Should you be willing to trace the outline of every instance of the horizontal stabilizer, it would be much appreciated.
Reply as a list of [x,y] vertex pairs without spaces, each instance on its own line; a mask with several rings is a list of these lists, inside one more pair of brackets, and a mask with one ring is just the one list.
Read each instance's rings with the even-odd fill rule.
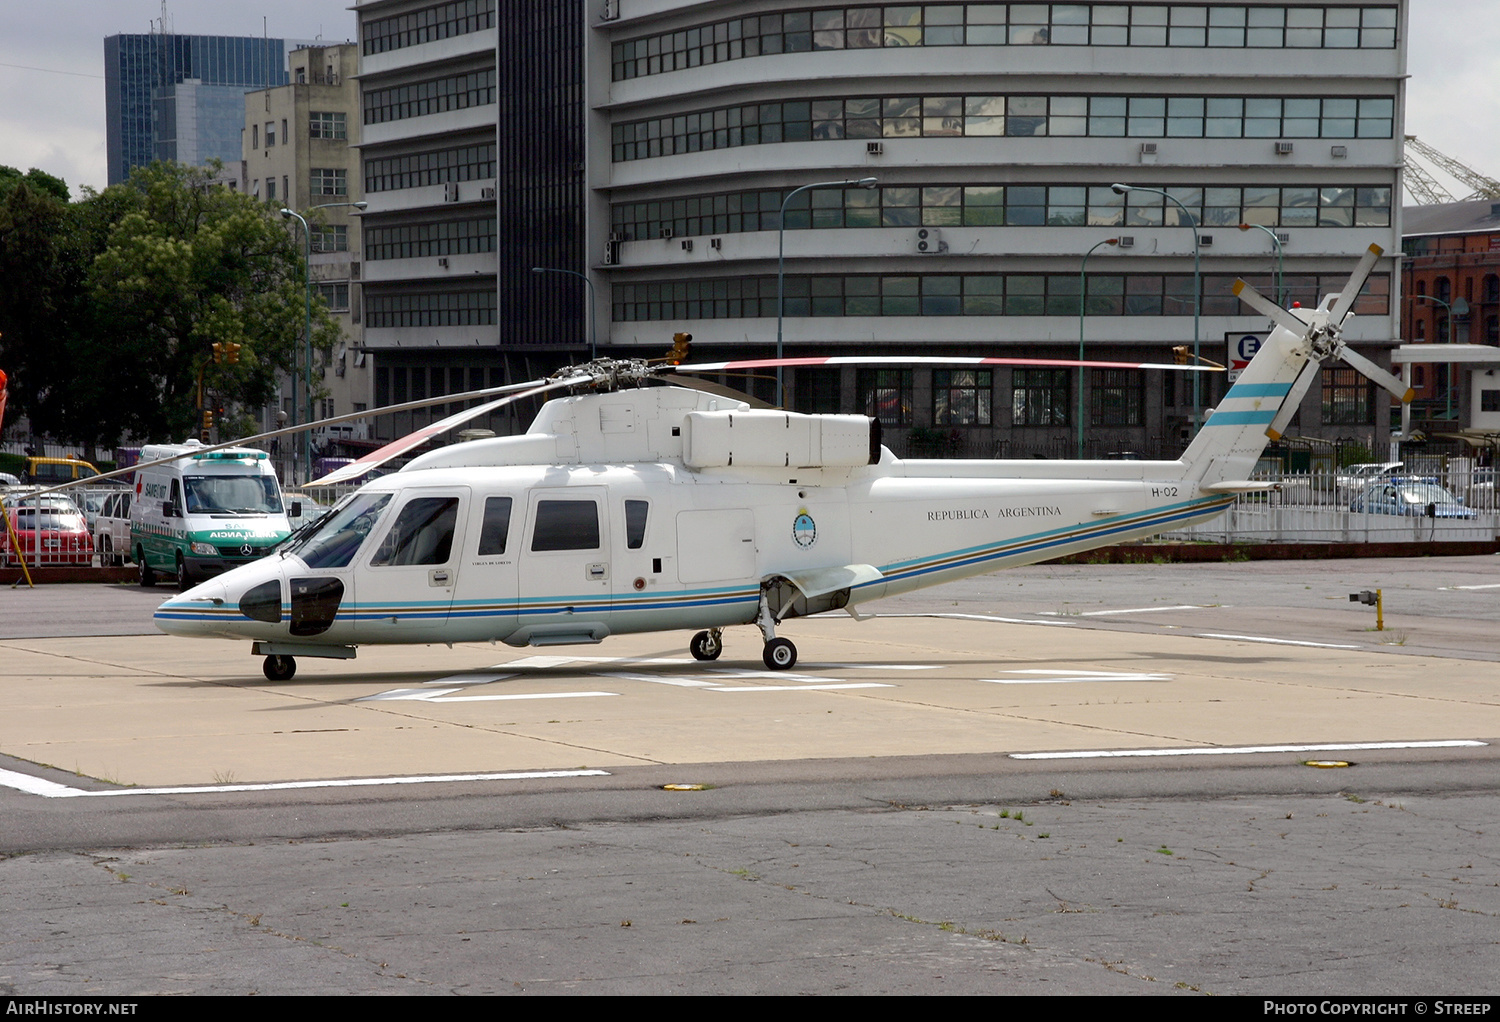
[[1276,489],[1276,484],[1272,482],[1244,480],[1228,480],[1208,484],[1200,485],[1199,489],[1204,492],[1211,493],[1235,493],[1266,492]]

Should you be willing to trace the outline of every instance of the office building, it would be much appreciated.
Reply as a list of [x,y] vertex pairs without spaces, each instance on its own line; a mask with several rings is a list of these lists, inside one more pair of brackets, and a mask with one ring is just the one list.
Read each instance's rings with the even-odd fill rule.
[[[1245,313],[1230,291],[1237,275],[1303,306],[1338,288],[1370,242],[1386,250],[1345,333],[1379,361],[1398,336],[1397,267],[1406,3],[990,4],[819,6],[770,0],[583,4],[520,0],[491,28],[460,37],[439,30],[492,5],[380,0],[358,5],[365,51],[366,177],[372,179],[373,117],[390,143],[409,146],[417,123],[434,126],[410,152],[429,156],[430,196],[449,182],[430,158],[470,139],[493,139],[496,217],[494,326],[474,322],[473,347],[512,361],[583,354],[591,327],[608,353],[659,358],[677,330],[693,333],[696,358],[774,354],[779,320],[785,354],[969,354],[1166,361],[1178,345],[1230,366],[1248,356],[1267,324]],[[1173,456],[1225,385],[1221,375],[1196,389],[1183,376],[1154,370],[999,367],[980,371],[914,366],[789,371],[783,399],[797,410],[878,413],[898,452],[1022,455],[1118,452]],[[1385,400],[1361,377],[1339,363],[1310,392],[1293,432],[1312,436],[1385,433]],[[366,341],[400,347],[413,366],[448,336],[428,328]],[[587,274],[599,298],[592,325],[581,281],[532,266]],[[771,399],[773,381],[727,380]],[[486,75],[480,94],[457,88],[465,74]],[[401,287],[432,290],[434,277],[402,276]],[[386,118],[399,103],[413,111],[403,128]]]
[[240,130],[243,120],[243,96],[246,91],[286,83],[286,43],[280,39],[182,35],[156,32],[110,36],[104,39],[108,184],[123,182],[133,168],[159,159],[197,165],[216,158],[228,163],[240,160]]

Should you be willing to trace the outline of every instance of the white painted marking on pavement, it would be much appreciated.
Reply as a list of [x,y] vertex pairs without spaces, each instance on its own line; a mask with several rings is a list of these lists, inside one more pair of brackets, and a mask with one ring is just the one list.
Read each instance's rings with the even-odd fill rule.
[[792,686],[721,686],[707,689],[716,692],[772,692],[878,688],[897,687],[890,684],[868,682],[860,683],[814,684]]
[[1361,645],[1353,644],[1335,644],[1244,635],[1215,633],[1198,633],[1198,637],[1204,637],[1254,642],[1322,648],[1343,649],[1361,649]]
[[474,701],[501,701],[558,699],[592,697],[617,696],[618,693],[599,691],[582,691],[578,692],[548,693],[519,693],[442,697],[430,701],[440,703],[452,703]]
[[[1140,608],[1105,610],[1086,612],[1077,612],[1076,616],[1086,617],[1134,614],[1193,609],[1210,609],[1211,605],[1175,605]],[[1043,611],[1037,613],[1049,615],[1061,615],[1065,613],[1060,611]]]
[[1500,583],[1495,584],[1472,585],[1462,586],[1452,586],[1438,587],[1439,590],[1480,590],[1500,588]]
[[1025,760],[1040,760],[1213,755],[1234,755],[1276,753],[1293,753],[1398,749],[1482,747],[1488,743],[1475,740],[1441,740],[1431,741],[1293,745],[1277,745],[1242,747],[1202,747],[1167,749],[1121,750],[1101,750],[1010,754],[1009,758]]
[[428,686],[467,686],[487,684],[513,677],[513,674],[457,674],[422,683]]
[[80,789],[5,770],[0,770],[0,785],[16,788],[24,792],[49,797],[82,797],[247,792],[304,789],[502,780],[520,780],[608,776],[610,772],[598,769],[444,775],[264,783],[254,784],[144,788],[124,788],[94,791]]
[[1064,621],[1052,621],[1004,617],[988,615],[953,613],[881,613],[869,616],[881,618],[931,618],[984,621],[1033,625],[1054,626],[1071,626],[1074,622]]
[[1138,672],[1065,671],[1059,670],[1033,669],[1004,672],[1011,675],[1020,675],[1024,677],[994,678],[980,678],[982,682],[1000,684],[1044,684],[1090,682],[1147,681],[1170,681],[1173,676],[1169,674]]

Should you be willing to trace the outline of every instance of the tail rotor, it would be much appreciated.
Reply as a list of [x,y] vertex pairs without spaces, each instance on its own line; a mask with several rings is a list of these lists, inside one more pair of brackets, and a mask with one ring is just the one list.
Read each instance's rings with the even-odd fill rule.
[[1268,300],[1242,279],[1236,280],[1232,291],[1242,301],[1303,342],[1308,360],[1292,385],[1276,415],[1265,430],[1271,440],[1279,440],[1320,371],[1322,363],[1331,358],[1339,358],[1404,403],[1410,403],[1415,392],[1403,381],[1345,345],[1340,333],[1370,273],[1383,252],[1380,246],[1371,244],[1342,290],[1330,305],[1326,299],[1317,309],[1297,315]]

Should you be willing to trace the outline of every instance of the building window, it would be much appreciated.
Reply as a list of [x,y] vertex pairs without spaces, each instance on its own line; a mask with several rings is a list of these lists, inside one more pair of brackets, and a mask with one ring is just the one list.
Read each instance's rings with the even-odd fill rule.
[[992,372],[988,370],[934,370],[932,379],[933,393],[933,422],[935,426],[968,425],[989,426],[992,421]]
[[1092,369],[1090,373],[1091,426],[1138,426],[1144,423],[1145,384],[1144,372],[1140,370]]
[[259,124],[252,124],[252,149],[260,149],[260,133]]
[[492,68],[438,79],[367,91],[364,95],[364,124],[374,124],[496,103],[496,71]]
[[494,27],[494,0],[452,0],[407,13],[365,22],[362,31],[363,54],[371,55],[484,30]]
[[266,144],[267,148],[276,146],[276,136],[275,121],[265,123],[265,134]]
[[806,414],[838,414],[841,406],[841,370],[806,368],[796,370],[795,381],[795,411]]
[[277,181],[273,178],[266,179],[266,198],[268,202],[276,200],[277,196]]
[[1061,369],[1014,369],[1012,375],[1012,404],[1013,426],[1065,426],[1070,422],[1069,406],[1071,370]]
[[316,139],[347,140],[347,129],[346,114],[342,112],[314,112],[309,113],[309,137]]
[[1481,391],[1481,412],[1500,412],[1500,390],[1487,389]]
[[1500,302],[1500,276],[1489,274],[1483,279],[1482,288],[1482,301],[1488,303]]
[[343,168],[313,168],[311,172],[310,184],[312,196],[339,196],[348,194],[347,183],[347,171]]
[[494,252],[496,248],[497,217],[492,214],[486,217],[439,223],[367,228],[365,236],[365,252],[368,259],[377,260]]
[[1352,368],[1333,367],[1322,369],[1322,417],[1324,425],[1367,425],[1373,422],[1375,411],[1375,385]]
[[314,227],[310,233],[311,248],[312,252],[339,252],[348,251],[348,227],[343,225],[326,225]]
[[[876,6],[792,11],[693,25],[680,30],[614,43],[611,54],[613,79],[619,81],[726,61],[797,52],[919,46],[1117,46],[1195,48],[1392,49],[1395,45],[1397,7],[1388,5],[1356,7],[1307,7],[1223,5],[1025,4],[1005,6],[981,3],[932,6]],[[371,28],[366,27],[366,54],[381,51],[371,49]],[[381,26],[400,19],[372,23]]]
[[336,282],[334,283],[318,283],[318,290],[329,310],[333,312],[347,312],[349,308],[349,284],[345,282]]
[[496,324],[497,292],[492,289],[479,292],[451,292],[393,295],[372,295],[366,290],[364,303],[367,328],[491,325]]
[[913,371],[904,369],[860,369],[858,373],[858,388],[861,398],[864,414],[879,419],[884,426],[908,426],[912,424],[913,396]]
[[400,156],[367,159],[364,163],[366,193],[426,186],[454,181],[487,180],[495,177],[496,144],[479,145]]
[[[1392,137],[1395,99],[1383,96],[1333,97],[1101,95],[989,95],[833,97],[711,108],[612,126],[612,161],[621,162],[758,144],[867,138],[920,137],[1065,136],[1069,137],[1331,139]],[[445,93],[434,99],[390,97],[388,93],[420,90],[415,85],[366,94],[366,124],[452,108],[431,104],[456,99],[459,94]],[[494,102],[493,73],[484,98],[456,105]]]

